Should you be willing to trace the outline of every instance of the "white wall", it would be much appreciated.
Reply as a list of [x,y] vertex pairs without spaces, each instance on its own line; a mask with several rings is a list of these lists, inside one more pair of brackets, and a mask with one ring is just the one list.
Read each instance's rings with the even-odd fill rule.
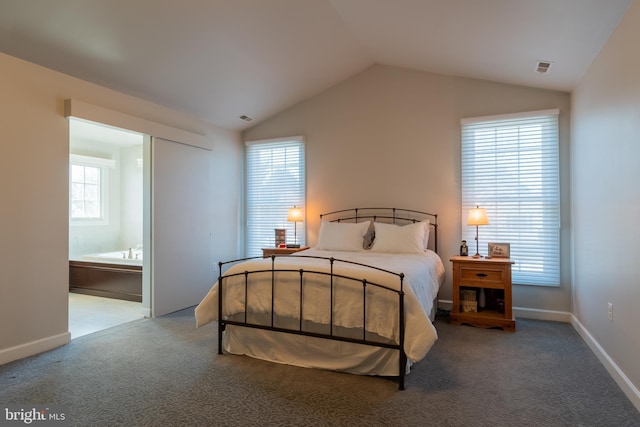
[[514,285],[514,306],[565,312],[570,312],[569,215],[569,94],[439,75],[385,66],[376,65],[346,81],[244,132],[243,139],[252,140],[303,135],[306,141],[307,171],[307,242],[315,245],[320,213],[342,208],[381,205],[433,211],[439,214],[440,253],[447,267],[448,279],[439,296],[441,300],[451,300],[451,278],[449,257],[459,251],[460,239],[460,118],[556,108],[560,109],[561,178],[563,217],[562,252],[562,282],[560,287],[547,288]]
[[226,130],[152,103],[104,88],[0,53],[0,94],[0,196],[0,223],[2,227],[0,244],[0,363],[18,358],[68,342],[68,166],[69,146],[68,123],[64,116],[64,99],[71,98],[144,119],[205,135],[214,151],[212,182],[216,198],[212,220],[216,247],[213,254],[214,259],[235,257],[238,253],[238,223],[241,185],[242,147],[238,133]]
[[120,188],[121,201],[120,206],[120,219],[121,225],[119,246],[115,249],[119,250],[136,247],[143,244],[143,169],[138,166],[137,160],[143,158],[143,147],[141,143],[139,146],[126,147],[120,148],[121,156],[120,169],[121,173]]
[[[640,2],[634,0],[619,25],[597,57],[573,94],[572,143],[572,174],[574,261],[574,315],[595,341],[635,387],[635,405],[640,408],[640,330],[640,274],[637,268],[640,233],[638,222],[640,215],[640,168],[638,163],[640,159],[640,57],[637,46],[640,39]],[[613,320],[608,320],[608,302],[614,303]]]

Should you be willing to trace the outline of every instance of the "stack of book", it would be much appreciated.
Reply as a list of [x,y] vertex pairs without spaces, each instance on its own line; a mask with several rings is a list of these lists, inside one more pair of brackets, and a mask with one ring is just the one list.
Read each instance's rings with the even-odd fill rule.
[[467,312],[477,312],[477,308],[476,291],[472,290],[461,289],[460,292],[460,311],[464,313]]

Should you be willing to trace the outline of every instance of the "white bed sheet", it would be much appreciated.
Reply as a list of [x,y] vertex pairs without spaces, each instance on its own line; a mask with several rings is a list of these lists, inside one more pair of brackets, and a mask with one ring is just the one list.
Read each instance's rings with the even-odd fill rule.
[[[399,362],[399,352],[394,349],[330,340],[319,338],[230,325],[227,324],[223,338],[223,346],[226,352],[230,354],[251,356],[250,357],[271,362],[302,367],[344,372],[361,375],[390,376],[398,376]],[[409,374],[412,363],[408,359],[405,368],[405,374]]]
[[[313,248],[289,257],[277,257],[276,268],[312,268],[316,270],[328,270],[328,261],[309,258],[305,256],[332,257],[371,265],[392,271],[404,273],[405,309],[405,352],[410,362],[416,362],[424,357],[437,339],[437,333],[429,317],[434,300],[444,279],[444,267],[439,256],[430,250],[422,254],[401,254],[373,253],[369,251],[353,252],[323,251]],[[376,304],[367,303],[367,329],[383,337],[397,340],[398,298],[389,296],[381,298],[375,296]],[[336,294],[337,302],[334,317],[334,324],[348,328],[362,327],[361,292],[346,291]],[[395,289],[399,288],[398,277],[362,267],[336,262],[333,272],[366,279],[371,282],[384,284]],[[217,319],[217,282],[195,310],[197,327]],[[244,310],[244,286],[225,286],[225,307],[231,310],[224,312],[230,314]],[[275,308],[279,315],[295,317],[299,309],[299,295],[296,291],[283,298],[276,288],[279,301]],[[272,260],[268,258],[246,262],[232,266],[225,274],[236,272],[270,269]],[[269,278],[263,286],[269,288],[263,299],[250,298],[251,309],[260,312],[269,312],[271,304],[270,289],[271,284],[270,273],[263,273]],[[316,310],[307,309],[305,304],[304,319],[316,322],[328,322],[327,311],[321,307]],[[304,297],[316,301],[324,299],[313,292],[314,286],[305,286]],[[295,274],[286,274],[278,280],[283,282],[296,281]],[[382,294],[373,287],[369,286],[370,293]],[[291,283],[285,283],[292,289],[298,288]]]

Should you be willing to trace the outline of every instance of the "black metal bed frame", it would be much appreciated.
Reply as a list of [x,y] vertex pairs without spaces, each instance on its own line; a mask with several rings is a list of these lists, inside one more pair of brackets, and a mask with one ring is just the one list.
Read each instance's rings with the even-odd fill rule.
[[[219,263],[218,292],[218,354],[223,354],[222,339],[226,325],[231,325],[339,341],[399,350],[399,389],[403,391],[407,358],[404,348],[405,332],[404,288],[404,274],[390,271],[378,267],[346,260],[296,254],[297,258],[325,259],[329,264],[329,271],[309,269],[286,269],[276,268],[276,259],[287,255],[271,255],[271,268],[251,271],[244,271],[232,274],[223,274],[223,266],[256,259],[263,259],[263,257],[252,257]],[[368,285],[396,294],[398,299],[399,327],[397,343],[390,343],[366,339],[367,291]],[[333,321],[334,307],[334,278],[362,283],[363,310],[362,315],[362,338],[352,338],[335,334]],[[328,277],[330,316],[329,333],[321,333],[303,330],[303,294],[304,288],[303,279],[304,275],[316,275]],[[430,225],[434,230],[434,246],[437,253],[437,215],[420,211],[391,208],[353,208],[319,215],[321,219],[339,215],[333,222],[357,222],[367,220],[386,220],[395,224],[397,221],[416,222],[430,218]],[[278,327],[274,325],[274,314],[276,273],[299,273],[299,323],[297,329]],[[257,273],[271,273],[271,319],[269,325],[247,322],[250,276]],[[225,319],[223,315],[223,295],[225,279],[244,275],[244,320],[235,320]],[[383,272],[398,277],[399,287],[395,289],[363,279],[334,273],[335,262],[359,266]],[[412,215],[420,215],[423,219],[417,219]]]

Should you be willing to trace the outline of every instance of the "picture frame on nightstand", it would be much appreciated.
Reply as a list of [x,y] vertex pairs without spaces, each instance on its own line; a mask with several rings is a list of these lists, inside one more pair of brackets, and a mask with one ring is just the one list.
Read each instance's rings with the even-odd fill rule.
[[510,243],[498,243],[488,242],[488,258],[510,258]]

